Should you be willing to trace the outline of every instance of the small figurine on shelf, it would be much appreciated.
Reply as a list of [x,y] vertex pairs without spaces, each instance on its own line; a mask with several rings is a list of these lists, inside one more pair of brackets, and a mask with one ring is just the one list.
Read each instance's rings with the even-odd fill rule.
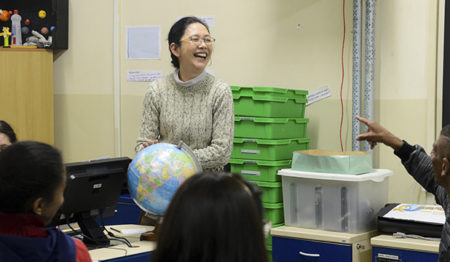
[[11,32],[9,31],[9,27],[3,27],[2,35],[4,39],[4,47],[9,47],[9,42],[8,40],[11,35]]
[[46,27],[42,27],[40,31],[41,34],[43,35],[47,35],[49,33],[49,29]]
[[42,36],[39,32],[32,30],[32,36],[31,36],[27,38],[25,44],[24,42],[24,46],[36,46],[40,48],[47,48],[51,46],[52,44],[52,36],[49,36],[47,40],[43,35]]
[[8,10],[4,10],[0,9],[0,21],[7,22],[10,18],[11,14]]
[[45,10],[41,10],[38,12],[38,16],[42,19],[46,18],[47,14]]
[[21,46],[22,44],[21,22],[22,19],[17,9],[16,9],[11,17],[12,27],[11,32],[12,30],[12,34],[11,45],[16,46]]

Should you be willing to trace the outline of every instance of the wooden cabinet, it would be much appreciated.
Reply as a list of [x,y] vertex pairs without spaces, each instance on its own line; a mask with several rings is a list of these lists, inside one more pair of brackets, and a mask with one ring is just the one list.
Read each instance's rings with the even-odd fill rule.
[[53,80],[53,50],[37,49],[0,48],[0,119],[6,121],[11,124],[17,135],[19,140],[34,140],[52,144],[54,143],[54,103]]

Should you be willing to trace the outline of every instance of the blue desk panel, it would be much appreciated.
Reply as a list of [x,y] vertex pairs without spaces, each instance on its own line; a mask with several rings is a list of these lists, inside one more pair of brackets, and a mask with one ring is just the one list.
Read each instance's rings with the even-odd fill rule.
[[434,262],[438,261],[438,254],[434,253],[421,252],[408,250],[396,249],[388,248],[373,246],[372,249],[372,262],[393,262],[397,261],[406,262]]
[[[352,246],[348,245],[315,241],[295,239],[285,238],[272,236],[272,254],[273,262],[339,262],[352,262]],[[310,257],[300,254],[300,251],[306,253],[319,255],[319,257]]]
[[120,195],[119,202],[116,208],[116,214],[113,216],[104,218],[105,225],[110,225],[133,224],[139,224],[139,218],[141,210],[133,201],[130,195]]
[[133,255],[128,256],[114,259],[105,260],[101,260],[101,261],[110,262],[150,262],[151,258],[151,252],[147,252],[145,253]]

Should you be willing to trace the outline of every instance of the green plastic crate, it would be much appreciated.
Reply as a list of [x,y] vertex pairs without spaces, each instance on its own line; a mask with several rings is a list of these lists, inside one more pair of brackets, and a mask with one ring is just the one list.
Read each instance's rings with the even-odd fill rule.
[[261,188],[262,192],[262,196],[261,198],[262,202],[271,203],[278,203],[283,201],[282,190],[282,186],[281,182],[275,182],[255,181],[248,181],[253,184],[254,184],[260,188]]
[[256,96],[252,97],[241,97],[238,95],[233,94],[234,105],[234,109],[235,115],[246,116],[273,117],[291,117],[302,118],[304,117],[307,100],[302,98],[294,99],[285,98],[279,97],[260,97]]
[[309,148],[310,138],[303,138],[281,139],[274,140],[262,139],[240,138],[234,138],[233,150],[232,153],[231,158],[251,159],[262,160],[283,160],[292,159],[293,153],[294,151],[305,150]]
[[305,108],[307,101],[306,96],[309,92],[305,90],[288,89],[268,87],[249,87],[231,86],[234,102],[234,107],[235,115],[246,116],[271,117],[290,117],[303,118],[305,113]]
[[261,181],[272,182],[281,181],[281,176],[277,175],[278,170],[289,168],[291,164],[291,160],[270,161],[258,160],[234,159],[230,159],[230,171],[233,173],[238,173],[248,180],[257,181]]
[[272,256],[272,247],[271,245],[269,246],[266,245],[266,249],[268,258],[268,261],[271,262],[273,261]]
[[308,92],[307,90],[291,89],[280,88],[270,87],[254,87],[234,86],[230,86],[231,89],[233,94],[239,94],[240,96],[244,96],[251,97],[255,95],[266,96],[268,95],[273,96],[289,98],[301,98],[306,99]]
[[305,118],[270,118],[248,117],[243,117],[235,116],[235,122],[234,137],[243,138],[251,138],[274,139],[297,138],[301,138],[306,137],[306,129],[309,119]]
[[264,218],[271,221],[272,224],[279,224],[284,222],[284,220],[283,203],[263,203],[264,213]]

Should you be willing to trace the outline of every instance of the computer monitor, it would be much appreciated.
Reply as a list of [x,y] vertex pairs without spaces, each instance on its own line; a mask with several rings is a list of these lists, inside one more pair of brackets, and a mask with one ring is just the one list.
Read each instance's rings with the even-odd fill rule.
[[100,160],[94,160],[82,162],[70,163],[66,164],[67,183],[64,194],[64,202],[51,224],[52,226],[72,223],[77,222],[82,232],[83,242],[89,247],[109,246],[110,241],[103,232],[103,228],[98,225],[95,218],[114,215],[115,211],[120,195],[127,180],[127,174],[128,166],[131,161],[128,157],[119,157]]

